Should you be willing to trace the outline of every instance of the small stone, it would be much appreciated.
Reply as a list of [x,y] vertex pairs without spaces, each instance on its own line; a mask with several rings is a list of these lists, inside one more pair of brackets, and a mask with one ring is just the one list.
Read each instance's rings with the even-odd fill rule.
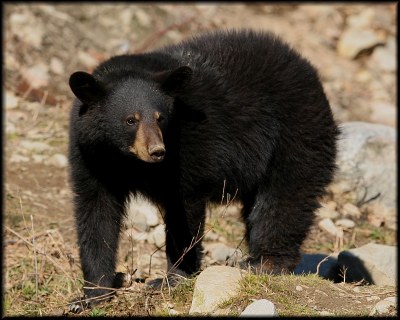
[[340,213],[333,209],[330,209],[332,208],[325,206],[323,206],[317,210],[316,214],[321,218],[335,219],[339,217]]
[[41,142],[32,141],[28,140],[24,140],[20,142],[20,147],[27,150],[41,152],[48,150],[51,148],[48,144]]
[[15,125],[11,122],[7,121],[9,122],[6,122],[6,129],[5,127],[6,134],[12,134],[17,133],[17,129]]
[[267,317],[271,317],[278,316],[275,306],[271,301],[264,299],[259,299],[261,300],[256,300],[246,307],[239,317],[256,316]]
[[141,26],[145,27],[149,27],[151,25],[152,21],[151,17],[143,10],[139,9],[138,9],[134,11],[138,22]]
[[42,63],[38,64],[22,71],[23,76],[32,88],[36,89],[47,86],[49,82],[48,66]]
[[340,219],[335,222],[335,224],[338,226],[340,226],[346,229],[351,229],[355,227],[355,222],[349,219]]
[[11,29],[11,33],[14,34],[23,41],[31,45],[36,48],[40,48],[42,45],[42,40],[44,36],[45,32],[42,23],[29,11],[25,11],[21,13],[12,13],[9,19]]
[[334,314],[330,312],[323,310],[325,311],[321,311],[320,314],[320,315],[325,316],[330,316],[334,315]]
[[138,227],[142,230],[147,230],[151,227],[157,226],[159,223],[158,213],[158,209],[148,201],[145,197],[139,195],[135,197],[131,196],[127,204],[125,223],[127,227],[133,226],[133,225]]
[[397,304],[397,297],[395,296],[391,297],[388,297],[383,300],[388,301],[392,303]]
[[361,217],[361,213],[360,209],[356,206],[350,203],[347,203],[343,205],[341,212],[343,216],[347,216],[352,217],[358,219]]
[[65,70],[64,71],[64,66],[61,60],[55,57],[52,57],[50,60],[50,70],[54,73],[58,75],[60,75],[64,74]]
[[218,243],[211,243],[213,244],[208,244],[205,248],[206,252],[208,251],[212,259],[219,262],[224,262],[228,260],[233,261],[237,261],[241,259],[242,255],[240,251],[233,248],[229,247],[224,244]]
[[19,98],[16,96],[10,91],[6,91],[5,100],[5,108],[8,109],[13,109],[17,107],[18,106]]
[[395,55],[386,48],[384,47],[380,47],[375,49],[373,53],[371,58],[371,62],[373,62],[382,70],[388,72],[392,72],[396,71],[397,67],[397,60]]
[[68,160],[66,156],[62,154],[54,154],[53,157],[52,155],[48,161],[49,164],[55,166],[59,168],[63,168],[67,167],[68,163]]
[[297,290],[295,291],[301,291],[304,289],[299,285],[298,286],[297,285],[295,289]]
[[33,154],[32,157],[34,162],[37,163],[44,163],[44,162],[46,158],[45,156],[36,154]]
[[367,297],[366,300],[369,301],[376,301],[381,299],[377,296],[369,296],[371,297]]
[[372,111],[370,116],[370,120],[375,123],[378,123],[390,126],[394,128],[396,127],[397,120],[396,113],[397,110],[395,106],[390,104],[384,103],[378,103],[371,106]]
[[204,240],[209,241],[217,241],[219,239],[219,235],[213,231],[211,230],[210,230],[204,233]]
[[168,311],[169,315],[174,316],[172,315],[177,315],[180,313],[174,309],[168,309]]
[[375,46],[383,43],[382,39],[374,32],[370,30],[361,29],[357,28],[351,28],[343,32],[338,42],[337,49],[338,52],[341,56],[352,59],[356,58],[359,53],[364,50],[372,48]]
[[98,65],[98,61],[92,56],[88,53],[83,51],[78,51],[78,52],[77,56],[80,63],[81,63],[88,68],[93,68]]
[[325,218],[319,222],[318,226],[323,230],[334,236],[338,235],[339,234],[339,230],[338,229],[330,218]]
[[152,244],[155,244],[157,248],[162,248],[165,244],[165,240],[166,236],[165,231],[165,225],[161,224],[160,224],[151,231],[148,235],[148,242]]
[[10,163],[14,163],[27,162],[31,160],[27,157],[16,154],[13,154],[10,158],[10,160],[9,158]]

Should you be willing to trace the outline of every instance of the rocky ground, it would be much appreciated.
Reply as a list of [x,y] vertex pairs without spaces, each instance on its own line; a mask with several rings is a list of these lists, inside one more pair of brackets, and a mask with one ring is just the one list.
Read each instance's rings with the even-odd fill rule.
[[[62,314],[69,299],[76,295],[81,279],[68,176],[67,145],[68,119],[72,95],[68,86],[69,75],[76,70],[90,71],[101,61],[113,55],[129,52],[141,52],[184,39],[199,32],[231,27],[244,27],[274,31],[305,55],[318,69],[327,95],[337,120],[343,125],[346,136],[341,149],[339,174],[319,212],[317,221],[303,248],[306,254],[329,255],[360,247],[371,242],[389,246],[397,246],[395,158],[396,94],[396,56],[397,4],[310,5],[210,4],[177,5],[169,4],[100,4],[8,4],[4,5],[4,110],[4,256],[5,294],[4,303],[6,315],[47,315]],[[118,270],[146,279],[162,275],[165,268],[162,217],[156,208],[130,205],[130,215],[122,239]],[[240,205],[224,203],[220,206],[210,206],[205,241],[206,256],[204,266],[223,265],[227,256],[245,255],[246,247],[242,242],[243,226],[239,218]],[[151,309],[146,301],[108,312],[115,315],[138,314],[151,314],[166,301],[154,299]],[[301,301],[319,307],[318,311],[335,312],[341,305],[332,306],[332,300],[315,293],[312,301]],[[370,312],[385,297],[393,298],[393,289],[369,294],[378,298],[363,300],[362,307]],[[182,312],[189,311],[191,301],[182,302]],[[131,290],[140,296],[142,288],[139,284]],[[391,307],[382,313],[392,315],[398,312]],[[236,308],[243,312],[244,305]]]

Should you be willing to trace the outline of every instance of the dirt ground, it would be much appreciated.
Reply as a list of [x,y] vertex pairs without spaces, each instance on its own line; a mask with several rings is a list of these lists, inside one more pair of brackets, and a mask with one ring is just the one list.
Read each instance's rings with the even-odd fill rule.
[[[191,5],[159,4],[18,4],[8,3],[3,5],[4,19],[3,51],[4,55],[4,93],[5,97],[3,158],[4,172],[3,195],[4,309],[5,315],[59,315],[65,312],[67,303],[81,289],[81,277],[68,174],[68,165],[64,161],[68,146],[68,124],[70,105],[73,97],[68,86],[69,75],[78,70],[91,71],[98,63],[115,54],[142,52],[170,43],[176,42],[199,32],[231,27],[243,27],[270,30],[279,34],[307,57],[320,71],[326,92],[338,121],[360,120],[369,122],[376,101],[394,105],[396,96],[395,73],[379,72],[371,64],[371,50],[362,52],[355,60],[337,55],[336,44],[350,17],[359,15],[369,9],[377,14],[373,26],[385,39],[396,35],[396,15],[397,5],[388,3],[381,5],[286,5],[236,4],[232,5],[196,4]],[[392,245],[396,244],[396,231],[374,227],[361,218],[354,229],[345,233],[342,248],[338,248],[333,239],[315,227],[304,245],[304,252],[329,254],[335,250],[356,247],[371,241]],[[125,232],[121,243],[119,271],[136,270],[142,277],[154,277],[165,269],[164,253],[161,249],[152,255],[153,261],[151,275],[147,269],[148,261],[156,247],[145,242],[134,243]],[[214,233],[226,240],[227,244],[236,247],[242,238],[243,226],[233,213],[222,218],[216,209],[213,222],[209,221]],[[148,307],[148,300],[139,300],[123,310],[118,308],[108,314],[118,315],[153,314],[159,300],[153,298],[153,308]],[[301,301],[313,304],[322,310],[341,309],[341,299],[331,299],[326,289],[327,295],[313,293],[313,299]],[[374,300],[365,299],[357,305],[360,310],[373,307]],[[372,295],[393,295],[393,289],[380,290]],[[355,77],[368,71],[370,75],[363,81],[355,81]],[[138,284],[133,291],[141,292],[143,286]],[[182,305],[185,311],[190,302]],[[91,312],[87,315],[103,315]],[[353,308],[350,302],[346,308]]]

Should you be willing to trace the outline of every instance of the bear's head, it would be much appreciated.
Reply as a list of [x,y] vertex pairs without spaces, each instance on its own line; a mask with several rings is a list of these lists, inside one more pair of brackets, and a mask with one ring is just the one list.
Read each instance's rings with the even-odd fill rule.
[[79,71],[72,74],[69,81],[70,88],[79,100],[78,121],[84,122],[85,129],[81,133],[82,139],[86,140],[93,136],[101,136],[101,139],[96,138],[96,144],[100,140],[104,143],[110,144],[126,154],[133,155],[140,160],[151,163],[162,161],[167,151],[164,143],[164,139],[170,118],[173,113],[174,101],[176,97],[192,75],[192,70],[188,67],[184,66],[177,69],[159,72],[140,78],[124,74],[119,77],[114,74],[107,78],[103,76],[104,81],[88,73]]

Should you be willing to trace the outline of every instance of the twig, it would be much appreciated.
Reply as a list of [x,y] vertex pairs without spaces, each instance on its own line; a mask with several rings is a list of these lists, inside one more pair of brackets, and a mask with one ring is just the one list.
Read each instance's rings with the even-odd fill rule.
[[38,299],[38,273],[37,256],[36,243],[34,235],[33,216],[34,215],[30,215],[31,219],[32,231],[32,243],[34,254],[35,272],[35,287],[36,299]]
[[322,263],[328,260],[334,253],[331,253],[318,263],[316,272],[314,273],[317,275],[319,274],[319,270]]

